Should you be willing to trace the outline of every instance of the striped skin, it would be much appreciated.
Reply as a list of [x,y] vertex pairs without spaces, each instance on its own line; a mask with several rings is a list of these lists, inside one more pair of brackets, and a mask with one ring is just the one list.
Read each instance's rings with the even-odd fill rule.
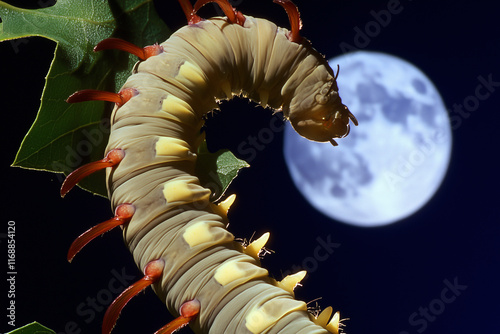
[[304,274],[297,275],[280,284],[268,276],[267,270],[261,268],[256,249],[243,247],[226,228],[227,223],[226,208],[212,204],[209,199],[211,191],[202,187],[194,173],[197,148],[204,136],[200,135],[203,115],[217,107],[216,101],[241,95],[284,112],[284,117],[292,117],[301,111],[325,84],[336,85],[333,73],[321,55],[306,44],[291,43],[287,38],[287,31],[266,20],[246,16],[244,27],[216,18],[181,28],[162,45],[166,51],[138,64],[123,88],[136,88],[139,93],[112,113],[112,126],[107,151],[117,148],[125,150],[125,158],[116,168],[107,170],[107,186],[113,209],[123,203],[132,203],[137,210],[124,230],[124,239],[139,267],[143,269],[149,261],[161,258],[166,262],[162,279],[153,286],[156,293],[174,315],[183,302],[195,298],[201,302],[201,311],[191,326],[196,333],[315,333],[337,332],[333,325],[328,326],[329,330],[315,323],[304,302],[294,300],[293,288]]

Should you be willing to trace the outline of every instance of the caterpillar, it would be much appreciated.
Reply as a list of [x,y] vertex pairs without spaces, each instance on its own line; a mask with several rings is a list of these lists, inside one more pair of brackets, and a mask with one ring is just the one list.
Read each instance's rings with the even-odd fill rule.
[[[232,7],[227,0],[199,0],[192,6],[189,0],[179,0],[189,24],[175,32],[166,42],[142,48],[115,38],[106,39],[96,46],[95,51],[118,49],[137,55],[140,60],[120,91],[115,93],[86,89],[75,93],[68,98],[67,103],[101,100],[116,103],[111,118],[111,131],[104,159],[80,167],[68,175],[61,187],[61,196],[66,195],[81,179],[98,170],[105,169],[108,194],[115,216],[85,232],[74,241],[68,252],[69,262],[92,239],[118,226],[122,227],[124,240],[138,267],[144,271],[144,277],[125,290],[109,307],[104,317],[102,333],[110,333],[122,309],[135,294],[150,286],[177,318],[155,333],[172,333],[189,324],[195,333],[339,333],[339,312],[333,316],[331,306],[316,316],[308,312],[306,303],[294,299],[294,287],[307,275],[304,270],[276,282],[260,264],[260,255],[269,236],[268,232],[249,244],[241,244],[227,229],[227,212],[234,199],[234,194],[218,204],[210,202],[211,191],[203,187],[195,173],[196,152],[204,137],[201,130],[205,114],[218,107],[217,102],[239,96],[245,97],[273,110],[281,112],[299,134],[313,141],[336,143],[334,139],[348,135],[350,120],[357,126],[357,121],[338,95],[337,76],[323,57],[300,34],[301,22],[297,7],[289,0],[273,0],[286,10],[291,26],[290,30],[278,27],[269,21],[244,15]],[[203,20],[196,12],[209,2],[216,2],[227,16]]]

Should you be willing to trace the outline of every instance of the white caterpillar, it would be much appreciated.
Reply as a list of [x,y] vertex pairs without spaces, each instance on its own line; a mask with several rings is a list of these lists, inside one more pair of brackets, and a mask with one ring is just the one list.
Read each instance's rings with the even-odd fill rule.
[[210,190],[201,186],[195,172],[196,152],[204,137],[200,131],[205,114],[217,107],[217,101],[242,96],[283,113],[299,134],[313,141],[332,141],[349,133],[349,120],[357,121],[340,99],[335,75],[325,60],[298,32],[300,22],[295,5],[288,0],[274,0],[286,8],[292,24],[291,32],[266,20],[245,16],[233,10],[226,0],[218,1],[228,17],[203,20],[196,16],[195,11],[210,0],[200,0],[192,11],[188,0],[179,0],[191,24],[180,29],[162,44],[138,50],[125,42],[112,39],[103,42],[98,49],[119,48],[132,51],[146,60],[138,63],[119,94],[90,91],[77,92],[68,102],[96,99],[106,99],[117,103],[111,118],[111,131],[105,159],[82,167],[68,176],[60,193],[65,193],[84,176],[98,169],[107,167],[107,187],[112,206],[116,211],[116,217],[90,230],[76,240],[70,251],[69,260],[91,239],[117,225],[122,225],[124,238],[139,268],[145,269],[145,277],[119,297],[105,315],[103,334],[110,331],[123,305],[136,293],[151,283],[156,293],[173,314],[180,314],[179,318],[158,332],[171,333],[189,322],[195,333],[338,333],[338,314],[329,322],[332,311],[328,307],[318,318],[309,314],[305,303],[294,299],[293,287],[306,275],[303,271],[277,282],[260,266],[259,253],[267,240],[268,233],[248,246],[241,245],[227,229],[227,212],[234,196],[217,205],[210,202]]

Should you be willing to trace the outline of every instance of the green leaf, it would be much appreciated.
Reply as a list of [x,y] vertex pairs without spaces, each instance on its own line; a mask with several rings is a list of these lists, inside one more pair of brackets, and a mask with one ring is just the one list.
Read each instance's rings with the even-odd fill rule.
[[[68,173],[84,163],[102,159],[109,132],[109,116],[113,106],[109,103],[99,102],[89,102],[70,105],[65,102],[66,98],[77,90],[88,88],[110,91],[118,91],[128,77],[137,57],[118,51],[106,51],[94,53],[93,48],[98,42],[111,36],[121,38],[141,46],[164,41],[170,33],[166,26],[156,13],[152,0],[125,0],[109,2],[100,0],[59,0],[54,6],[33,10],[18,8],[0,1],[0,41],[35,36],[40,36],[57,42],[55,55],[49,71],[41,100],[40,110],[34,123],[23,141],[12,166]],[[106,195],[104,174],[100,173],[84,180],[82,186],[93,193]]]
[[245,161],[237,158],[228,150],[220,150],[214,153],[210,153],[205,142],[200,145],[198,152],[198,158],[196,166],[196,174],[199,178],[202,185],[212,190],[212,201],[216,201],[221,198],[232,181],[238,174],[239,170],[251,166]]
[[55,332],[36,322],[34,322],[19,328],[7,333],[8,334],[55,334]]

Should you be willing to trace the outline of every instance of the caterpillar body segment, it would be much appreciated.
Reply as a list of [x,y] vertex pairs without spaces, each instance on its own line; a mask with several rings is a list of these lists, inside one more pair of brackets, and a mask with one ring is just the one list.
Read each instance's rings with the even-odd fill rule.
[[[210,0],[197,2],[194,11],[187,0],[180,0],[190,24],[178,30],[165,42],[152,48],[140,48],[112,39],[102,42],[97,50],[116,48],[137,54],[143,61],[138,63],[120,93],[113,95],[99,94],[95,90],[77,94],[69,102],[107,98],[116,105],[111,117],[111,131],[106,152],[122,152],[119,161],[104,160],[91,164],[76,174],[85,176],[91,171],[106,167],[106,179],[112,209],[125,205],[133,205],[133,212],[124,219],[119,216],[125,242],[139,268],[147,268],[157,260],[164,264],[154,277],[131,287],[107,312],[103,333],[110,332],[121,309],[130,298],[149,284],[173,314],[180,314],[178,319],[156,333],[172,333],[189,322],[195,333],[294,333],[338,333],[338,313],[329,321],[331,310],[316,317],[309,314],[306,303],[294,299],[293,289],[306,274],[301,272],[277,282],[260,265],[259,254],[268,238],[268,234],[245,247],[227,230],[227,211],[234,197],[217,205],[210,201],[210,190],[203,187],[195,174],[196,152],[204,137],[200,131],[204,115],[217,107],[217,101],[243,96],[283,113],[298,133],[311,140],[331,142],[348,134],[350,120],[357,125],[357,121],[340,99],[335,75],[322,55],[298,34],[300,19],[295,6],[290,0],[274,0],[288,10],[293,32],[265,20],[243,15],[231,8],[226,0],[214,1],[225,5],[230,18],[199,19],[195,11]],[[83,238],[77,251],[97,234],[88,232]],[[196,311],[182,314],[183,304]],[[71,187],[81,178],[71,177]],[[153,50],[154,54],[144,55],[143,50]],[[112,226],[107,223],[106,227],[97,230],[107,231]],[[63,185],[65,193],[71,189]]]

